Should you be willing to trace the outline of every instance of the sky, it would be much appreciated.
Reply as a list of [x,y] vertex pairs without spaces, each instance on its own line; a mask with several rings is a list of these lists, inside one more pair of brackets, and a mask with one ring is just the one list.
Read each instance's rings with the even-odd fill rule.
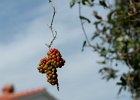
[[[85,48],[85,52],[81,52],[81,49],[84,38],[80,25],[78,17],[78,11],[77,7],[70,9],[68,0],[55,1],[56,10],[56,14],[54,22],[54,27],[58,34],[56,39],[54,42],[52,47],[58,48],[66,62],[65,66],[58,70],[58,76],[60,88],[60,91],[58,92],[55,86],[51,86],[50,84],[46,82],[46,78],[45,75],[38,73],[37,69],[40,59],[47,55],[48,48],[44,45],[50,42],[52,38],[52,34],[49,30],[48,25],[50,24],[52,16],[52,10],[49,4],[48,5],[48,0],[0,0],[0,61],[0,88],[2,88],[5,84],[10,83],[14,84],[17,92],[25,91],[38,88],[43,87],[59,100],[131,100],[128,94],[123,93],[119,97],[117,94],[119,87],[117,87],[114,81],[106,82],[105,80],[101,80],[101,76],[97,71],[102,67],[96,63],[101,58],[89,48]],[[90,28],[88,31],[92,31]]]

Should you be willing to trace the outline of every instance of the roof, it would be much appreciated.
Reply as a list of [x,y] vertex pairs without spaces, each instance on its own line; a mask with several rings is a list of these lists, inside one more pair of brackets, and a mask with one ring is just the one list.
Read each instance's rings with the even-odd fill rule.
[[40,88],[36,89],[28,91],[18,93],[12,92],[14,93],[7,93],[6,91],[6,93],[3,91],[4,92],[2,96],[0,96],[0,100],[56,100],[52,95],[47,92],[45,88]]

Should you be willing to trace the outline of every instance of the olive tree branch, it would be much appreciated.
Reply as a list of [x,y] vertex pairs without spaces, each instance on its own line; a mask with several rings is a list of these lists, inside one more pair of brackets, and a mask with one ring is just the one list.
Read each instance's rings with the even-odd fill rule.
[[91,47],[92,47],[92,46],[89,40],[84,26],[84,22],[83,21],[80,17],[82,15],[81,12],[81,3],[79,1],[78,5],[79,3],[79,15],[81,27],[84,35],[87,43],[89,45],[86,45]]

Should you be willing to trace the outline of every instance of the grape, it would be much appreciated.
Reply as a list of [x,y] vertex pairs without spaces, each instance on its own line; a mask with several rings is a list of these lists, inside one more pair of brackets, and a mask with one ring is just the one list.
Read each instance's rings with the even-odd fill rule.
[[45,57],[41,59],[39,64],[38,71],[41,73],[46,73],[46,77],[48,82],[52,85],[58,85],[58,81],[57,76],[58,78],[57,72],[57,68],[62,68],[63,65],[64,67],[65,61],[62,57],[62,56],[58,50],[59,49],[53,48],[51,49],[47,52],[47,56],[49,57]]

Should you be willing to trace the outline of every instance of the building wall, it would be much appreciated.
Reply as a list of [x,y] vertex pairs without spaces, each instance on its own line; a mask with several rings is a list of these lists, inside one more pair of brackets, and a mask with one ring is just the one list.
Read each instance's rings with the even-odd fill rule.
[[52,96],[45,90],[41,91],[41,92],[30,95],[19,98],[18,100],[58,100]]

